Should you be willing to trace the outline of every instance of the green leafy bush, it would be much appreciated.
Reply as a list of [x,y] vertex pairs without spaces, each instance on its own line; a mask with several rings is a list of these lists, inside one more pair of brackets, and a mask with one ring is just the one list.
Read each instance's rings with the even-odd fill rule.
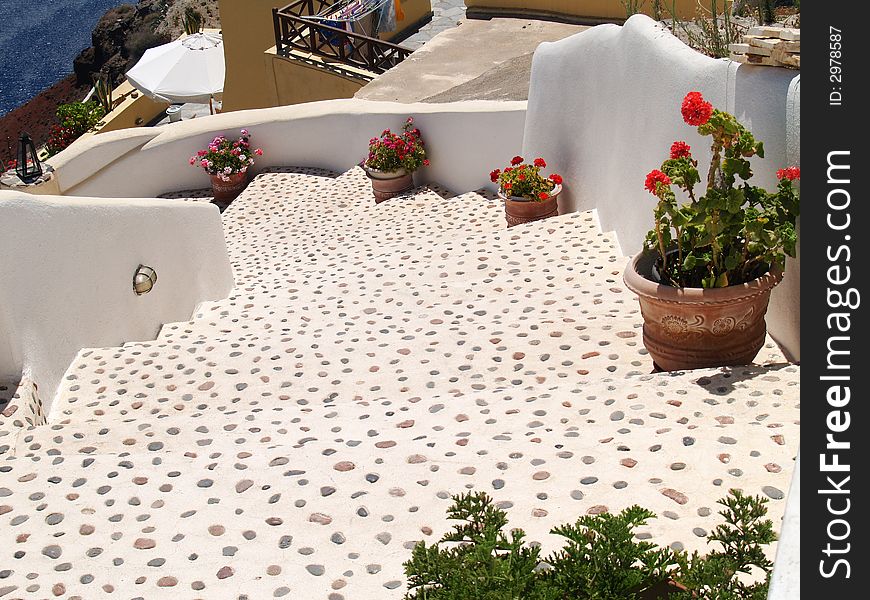
[[774,564],[765,556],[763,546],[772,543],[776,538],[771,521],[763,518],[766,514],[766,499],[747,497],[737,490],[732,490],[729,496],[717,502],[726,508],[718,513],[725,519],[725,523],[718,526],[708,537],[709,542],[716,542],[722,547],[704,555],[680,553],[676,555],[678,568],[674,576],[688,591],[670,596],[674,600],[689,600],[700,598],[715,600],[766,600],[769,576],[764,581],[749,583],[740,579],[739,574],[756,575],[761,572],[769,575]]
[[46,149],[51,156],[63,150],[82,135],[95,127],[106,113],[104,109],[96,100],[86,102],[76,102],[60,105],[55,113],[59,123],[50,127],[49,138],[46,143]]
[[[507,516],[486,493],[455,495],[447,517],[461,522],[432,546],[420,541],[404,565],[408,583],[407,600],[645,600],[667,597],[671,600],[762,600],[766,597],[772,564],[764,554],[763,547],[776,539],[770,519],[765,519],[767,499],[746,496],[733,489],[728,496],[719,501],[725,508],[719,514],[726,520],[708,536],[708,541],[719,546],[706,555],[678,552],[636,539],[634,528],[644,525],[655,514],[638,506],[628,507],[618,514],[583,515],[575,523],[558,526],[551,531],[567,540],[562,549],[542,560],[539,546],[524,543],[525,535],[519,528],[506,533]],[[663,585],[669,581],[677,581],[678,587]]]
[[547,562],[553,567],[546,573],[545,584],[555,592],[554,598],[567,598],[605,600],[625,600],[637,597],[638,593],[666,581],[668,577],[667,568],[673,561],[673,553],[668,549],[660,549],[653,543],[635,540],[634,529],[655,517],[654,513],[635,505],[625,509],[617,515],[607,513],[581,516],[574,525],[567,524],[555,528],[550,532],[566,538],[567,542],[563,549],[555,553]]

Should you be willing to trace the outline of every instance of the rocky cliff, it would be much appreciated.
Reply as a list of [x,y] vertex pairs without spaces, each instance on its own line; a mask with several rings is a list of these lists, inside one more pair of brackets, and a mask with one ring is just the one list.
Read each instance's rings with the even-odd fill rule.
[[186,8],[191,8],[203,15],[205,28],[219,27],[217,0],[140,0],[135,4],[123,4],[106,12],[92,31],[92,46],[83,51],[74,61],[74,73],[79,84],[90,84],[94,73],[106,72],[115,83],[123,81],[124,73],[131,68],[147,49],[169,42],[182,33],[181,16]]

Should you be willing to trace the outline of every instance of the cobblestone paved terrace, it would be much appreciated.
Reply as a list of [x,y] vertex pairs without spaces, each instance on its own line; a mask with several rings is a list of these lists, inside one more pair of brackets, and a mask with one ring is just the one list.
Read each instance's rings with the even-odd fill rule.
[[320,598],[329,599],[400,598],[404,592],[403,564],[417,539],[434,540],[450,526],[444,516],[452,493],[484,489],[507,510],[512,523],[552,550],[549,528],[578,516],[640,503],[660,515],[639,534],[658,543],[704,550],[704,535],[718,523],[716,500],[733,487],[771,498],[770,515],[779,524],[799,442],[799,367],[787,363],[770,339],[754,366],[652,375],[652,362],[642,346],[639,305],[622,283],[623,257],[613,236],[599,230],[595,212],[570,214],[506,230],[500,201],[485,192],[456,195],[432,185],[376,206],[360,168],[342,174],[289,168],[259,175],[222,216],[237,285],[229,299],[204,304],[189,322],[165,324],[156,340],[81,351],[71,365],[46,425],[28,426],[26,400],[12,398],[0,419],[0,598]]

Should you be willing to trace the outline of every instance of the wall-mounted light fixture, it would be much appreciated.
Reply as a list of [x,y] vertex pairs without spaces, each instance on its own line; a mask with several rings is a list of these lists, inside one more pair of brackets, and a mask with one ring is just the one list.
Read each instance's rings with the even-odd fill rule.
[[148,266],[140,264],[135,271],[133,279],[133,289],[136,295],[142,295],[151,291],[157,280],[157,274],[155,270]]

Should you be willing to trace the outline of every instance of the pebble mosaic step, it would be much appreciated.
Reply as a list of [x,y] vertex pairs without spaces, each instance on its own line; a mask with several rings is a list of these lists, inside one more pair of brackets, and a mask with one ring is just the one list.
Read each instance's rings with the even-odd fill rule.
[[376,206],[364,174],[358,167],[340,175],[316,169],[286,168],[259,175],[222,216],[237,285],[228,299],[203,304],[189,322],[165,324],[156,340],[81,351],[71,365],[46,425],[0,423],[0,598],[322,598],[331,600],[403,597],[403,566],[416,540],[434,541],[451,526],[444,516],[452,493],[487,490],[508,513],[511,521],[550,551],[557,542],[548,529],[582,515],[641,503],[659,515],[638,536],[666,545],[705,551],[705,535],[718,524],[716,500],[734,488],[769,498],[770,515],[778,527],[799,443],[799,367],[788,364],[770,338],[753,366],[656,374],[641,341],[642,324],[636,300],[622,285],[623,258],[613,236],[600,231],[594,212],[570,214],[506,230],[501,203],[485,193],[452,194],[433,185]]

